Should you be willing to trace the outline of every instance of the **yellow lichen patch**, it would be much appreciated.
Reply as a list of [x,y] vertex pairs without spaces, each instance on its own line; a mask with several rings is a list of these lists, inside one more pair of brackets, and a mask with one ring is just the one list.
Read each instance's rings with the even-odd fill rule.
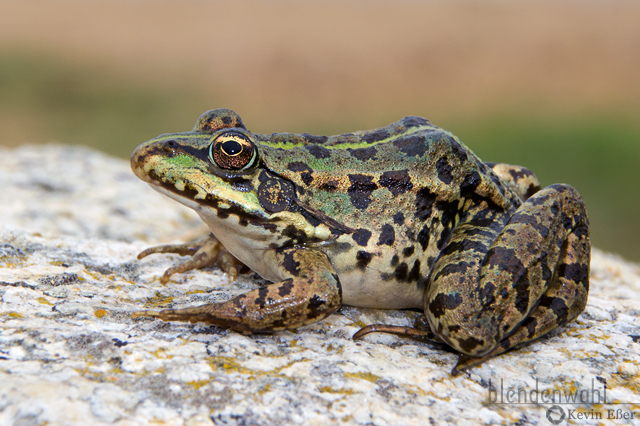
[[152,352],[151,352],[156,358],[169,359],[173,358],[173,355],[170,355],[166,354],[166,348],[158,348],[156,351]]
[[214,370],[222,368],[226,371],[231,372],[236,372],[244,374],[255,374],[253,371],[246,368],[241,365],[233,359],[228,357],[211,357],[208,362],[212,369]]
[[12,318],[23,318],[23,316],[18,313],[11,311],[7,312],[1,314]]
[[324,393],[329,393],[340,394],[349,395],[353,394],[353,390],[349,389],[333,389],[332,387],[328,386],[323,386],[325,387],[321,387],[317,390]]
[[369,381],[373,383],[374,383],[381,378],[380,377],[368,372],[362,372],[350,373],[346,372],[348,373],[344,373],[344,377],[349,378],[356,378],[365,380]]
[[166,296],[157,291],[155,295],[152,297],[148,298],[146,302],[145,303],[145,308],[155,308],[163,306],[161,305],[166,305],[172,302],[173,298],[170,296]]
[[87,270],[85,267],[84,271],[86,274],[90,276],[94,279],[98,281],[100,281],[104,276],[105,275],[94,271]]
[[104,309],[98,309],[94,311],[94,315],[98,318],[101,318],[107,315],[107,311]]
[[185,383],[188,386],[192,387],[196,390],[197,390],[203,386],[204,386],[210,383],[210,380],[202,380],[200,381],[192,381]]
[[37,300],[39,303],[50,306],[52,306],[54,305],[50,302],[44,297],[39,297]]
[[191,291],[187,291],[186,294],[198,294],[205,293],[208,291],[204,290],[189,290]]

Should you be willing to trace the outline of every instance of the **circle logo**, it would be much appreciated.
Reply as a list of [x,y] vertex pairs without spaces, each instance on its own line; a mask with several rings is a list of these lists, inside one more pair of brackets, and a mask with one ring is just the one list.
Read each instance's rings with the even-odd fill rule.
[[547,418],[549,422],[555,425],[557,425],[562,422],[565,418],[566,416],[565,412],[561,407],[557,405],[553,405],[547,410],[546,415]]

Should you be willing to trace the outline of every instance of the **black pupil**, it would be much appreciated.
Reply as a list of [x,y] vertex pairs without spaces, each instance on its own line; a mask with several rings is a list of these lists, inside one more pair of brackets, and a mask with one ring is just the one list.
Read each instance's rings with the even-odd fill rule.
[[242,145],[236,141],[232,140],[224,141],[221,145],[222,150],[228,155],[231,156],[239,154],[242,150]]

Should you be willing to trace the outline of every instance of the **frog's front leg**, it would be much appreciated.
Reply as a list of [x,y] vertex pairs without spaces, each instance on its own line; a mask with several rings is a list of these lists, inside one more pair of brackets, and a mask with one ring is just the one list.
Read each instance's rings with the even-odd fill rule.
[[425,314],[434,333],[464,355],[454,371],[476,364],[518,345],[540,337],[549,331],[572,320],[582,312],[587,302],[590,248],[587,217],[583,201],[575,189],[567,185],[552,185],[535,194],[514,213],[490,247],[486,246],[487,238],[495,229],[470,228],[468,233],[464,225],[456,229],[432,273],[432,281],[425,297]]
[[165,245],[157,246],[149,248],[140,253],[137,257],[138,261],[151,254],[162,253],[171,253],[178,254],[182,256],[191,256],[189,259],[174,266],[166,270],[160,280],[163,285],[166,285],[172,275],[212,265],[216,265],[220,266],[222,270],[228,274],[230,281],[234,281],[237,277],[238,271],[244,268],[248,269],[243,263],[238,260],[226,250],[213,234],[210,234],[206,237],[190,243]]
[[342,290],[338,276],[325,253],[318,250],[305,248],[277,249],[275,255],[281,267],[284,280],[233,298],[225,302],[205,305],[193,308],[179,309],[169,309],[158,311],[142,311],[133,313],[132,317],[149,316],[159,318],[165,321],[179,321],[202,322],[247,333],[258,332],[267,332],[291,328],[295,328],[321,320],[339,308],[342,302]]

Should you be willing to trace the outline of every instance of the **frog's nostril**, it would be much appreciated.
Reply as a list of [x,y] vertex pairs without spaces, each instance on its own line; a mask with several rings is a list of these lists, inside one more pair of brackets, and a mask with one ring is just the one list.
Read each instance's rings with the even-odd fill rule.
[[168,142],[167,140],[167,145],[171,147],[175,146],[175,141],[173,140],[169,140]]

